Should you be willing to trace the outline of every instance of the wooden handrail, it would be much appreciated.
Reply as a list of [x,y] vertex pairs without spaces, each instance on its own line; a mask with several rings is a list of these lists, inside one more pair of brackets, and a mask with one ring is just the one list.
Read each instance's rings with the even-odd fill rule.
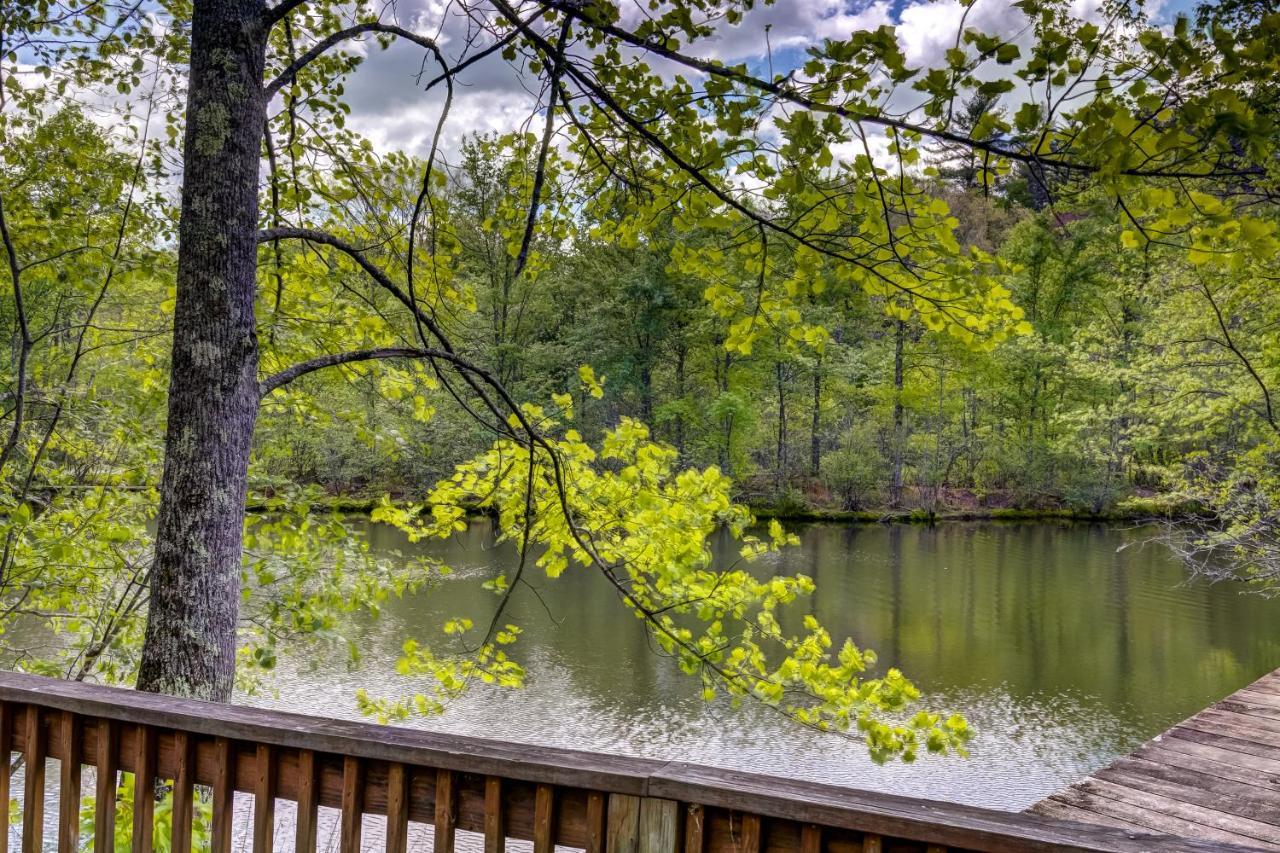
[[[340,808],[340,850],[358,851],[364,814],[387,816],[386,850],[405,852],[410,821],[434,827],[434,853],[453,853],[457,830],[483,834],[485,853],[503,853],[506,839],[532,840],[535,853],[551,853],[557,845],[601,853],[866,853],[960,849],[984,851],[1070,850],[1115,852],[1228,850],[1225,846],[701,766],[521,744],[182,699],[0,671],[0,752],[15,750],[27,758],[22,831],[24,853],[43,849],[45,757],[104,768],[96,783],[94,851],[112,850],[113,801],[118,772],[140,772],[150,782],[169,779],[173,786],[173,850],[190,850],[193,791],[212,801],[212,849],[230,851],[235,792],[253,795],[253,850],[269,851],[275,842],[274,806],[277,799],[297,802],[296,850],[315,850],[318,807]],[[80,794],[79,766],[63,763],[61,768],[57,849],[76,851]],[[135,797],[133,850],[150,852],[154,797]],[[0,849],[8,850],[8,833],[0,825]]]

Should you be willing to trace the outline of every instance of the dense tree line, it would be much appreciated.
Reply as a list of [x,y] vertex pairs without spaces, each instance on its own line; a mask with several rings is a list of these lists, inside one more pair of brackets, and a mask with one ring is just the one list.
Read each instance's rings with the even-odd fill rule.
[[[459,247],[457,278],[475,309],[459,316],[456,331],[474,361],[487,365],[524,399],[544,399],[573,380],[579,365],[590,364],[603,379],[603,396],[576,401],[579,428],[591,435],[627,416],[645,422],[691,466],[717,465],[735,478],[737,494],[754,503],[787,509],[936,510],[1010,507],[1147,514],[1193,511],[1196,485],[1189,460],[1236,458],[1270,437],[1275,339],[1264,285],[1246,294],[1234,278],[1209,277],[1181,254],[1154,245],[1137,254],[1122,246],[1124,223],[1104,198],[1064,182],[1052,206],[1037,210],[1027,202],[1026,180],[1015,176],[981,189],[966,170],[953,171],[940,151],[937,183],[957,219],[962,240],[1007,260],[1009,298],[1024,310],[1031,330],[989,348],[962,345],[912,319],[889,317],[876,299],[863,296],[805,307],[831,334],[819,349],[779,332],[744,354],[725,350],[729,323],[705,303],[705,281],[673,269],[672,248],[680,239],[665,222],[627,249],[592,238],[593,222],[578,222],[573,240],[559,247],[536,287],[512,275],[515,260],[485,223],[513,174],[531,169],[518,153],[491,136],[468,141],[445,190]],[[351,370],[342,380],[328,374],[310,380],[327,395],[344,395],[365,429],[315,413],[315,430],[269,425],[259,435],[265,482],[314,483],[335,494],[413,493],[483,448],[488,438],[462,411],[446,410],[416,421],[411,405],[378,392],[384,372]]]

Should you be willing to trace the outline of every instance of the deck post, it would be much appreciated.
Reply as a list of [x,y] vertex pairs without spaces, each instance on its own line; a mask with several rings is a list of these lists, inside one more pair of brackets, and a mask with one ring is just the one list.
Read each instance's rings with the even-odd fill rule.
[[585,853],[605,853],[606,843],[606,818],[607,800],[603,793],[596,791],[590,791],[587,795],[585,835]]
[[679,810],[679,804],[672,800],[647,797],[641,800],[639,819],[639,853],[678,853],[679,836],[677,831]]
[[45,781],[47,740],[41,721],[40,707],[29,704],[26,709],[25,748],[26,762],[22,843],[23,853],[41,853],[43,849]]
[[[809,823],[805,824],[801,827],[801,853],[821,853],[822,847],[822,828],[818,825]],[[932,849],[928,853],[933,853]]]
[[299,750],[297,762],[297,805],[295,829],[295,852],[300,853],[313,853],[317,849],[318,785],[316,756],[312,750]]
[[196,757],[196,742],[187,732],[179,731],[174,733],[173,739],[175,768],[173,776],[174,782],[171,815],[171,853],[191,853],[193,834],[194,800],[195,792],[193,788]]
[[94,840],[93,845],[94,853],[112,853],[115,848],[115,828],[118,782],[119,728],[115,720],[103,719],[98,721],[97,731]]
[[340,829],[340,853],[360,853],[364,807],[364,769],[361,760],[354,756],[346,756],[343,763]]
[[755,814],[742,814],[741,819],[741,833],[738,846],[739,853],[758,853],[762,848],[762,822],[760,816]]
[[387,813],[386,840],[386,853],[406,853],[408,846],[408,835],[410,799],[410,783],[408,767],[396,761],[389,766],[387,781],[386,805]]
[[638,853],[639,845],[640,797],[615,793],[610,795],[607,812],[606,853]]
[[440,767],[436,774],[434,813],[434,830],[433,853],[453,853],[454,849],[458,811],[457,773]]
[[212,853],[230,853],[232,845],[232,834],[234,811],[234,798],[236,777],[235,766],[237,751],[233,743],[227,737],[218,737],[214,743],[214,764],[212,806],[211,849]]
[[[14,706],[8,702],[0,702],[0,755],[3,759],[4,768],[10,768],[12,761],[14,712]],[[0,803],[6,804],[4,808],[0,808],[0,853],[9,853],[9,835],[10,829],[8,804],[11,799],[11,774],[3,771],[0,775]]]
[[685,824],[684,853],[704,853],[705,833],[705,808],[699,804],[689,804],[685,810]]
[[63,711],[60,723],[62,751],[60,766],[60,781],[58,835],[58,853],[77,853],[79,846],[79,815],[82,792],[82,770],[80,758],[82,731],[81,722],[75,713]]
[[275,750],[269,744],[258,744],[255,756],[253,846],[254,853],[271,853],[274,843],[274,828],[276,785],[276,770],[277,758]]
[[155,798],[156,787],[155,783],[158,747],[156,731],[147,725],[141,724],[134,729],[134,786],[133,809],[132,846],[133,853],[151,853],[153,845]]
[[485,780],[484,819],[485,853],[505,853],[505,830],[502,797],[502,778],[488,775]]

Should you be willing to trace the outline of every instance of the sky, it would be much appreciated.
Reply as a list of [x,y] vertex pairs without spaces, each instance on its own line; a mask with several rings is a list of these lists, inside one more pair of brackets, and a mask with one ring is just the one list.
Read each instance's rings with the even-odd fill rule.
[[[770,7],[760,3],[736,26],[723,26],[716,38],[698,44],[696,53],[726,61],[746,62],[757,72],[786,71],[802,62],[806,48],[828,38],[846,38],[855,30],[894,25],[909,64],[927,66],[940,63],[945,50],[953,46],[964,8],[956,0],[778,0]],[[441,104],[440,93],[424,93],[414,84],[423,60],[420,48],[400,43],[383,52],[375,48],[346,85],[346,99],[353,109],[348,123],[371,140],[376,148],[425,155]],[[458,91],[445,132],[445,151],[456,150],[463,135],[475,132],[506,132],[522,128],[534,113],[535,99],[517,72],[496,56],[469,69],[460,77]],[[463,28],[461,20],[446,13],[447,0],[397,0],[396,13],[400,24],[425,34],[438,34],[446,53],[459,49]],[[1025,19],[1009,0],[976,0],[965,24],[989,33],[1026,40]],[[1148,0],[1148,10],[1156,21],[1171,20],[1174,13],[1191,8],[1195,0]],[[1076,15],[1096,18],[1101,0],[1073,0]],[[621,0],[625,22],[631,0]]]
[[[714,38],[698,42],[689,51],[728,62],[746,62],[756,74],[784,72],[804,62],[806,49],[827,39],[846,39],[853,31],[893,25],[909,65],[926,67],[942,63],[944,51],[953,46],[963,13],[960,0],[776,0],[770,6],[759,0],[738,26],[723,25]],[[345,82],[344,101],[352,108],[347,123],[382,152],[400,151],[421,157],[427,154],[442,104],[443,86],[425,93],[421,84],[438,70],[429,62],[422,78],[424,51],[414,44],[398,41],[385,51],[370,42],[346,44],[349,49],[368,53],[365,61]],[[497,54],[466,69],[457,80],[457,92],[443,136],[445,158],[451,159],[466,134],[521,130],[538,118],[536,94],[528,89],[531,82]],[[463,48],[467,24],[452,0],[387,0],[385,19],[437,40],[447,55],[456,56]],[[1011,0],[975,0],[964,25],[1028,45],[1031,38],[1024,17]],[[1148,14],[1157,23],[1168,24],[1177,13],[1193,10],[1196,0],[1146,0]],[[1075,14],[1083,18],[1099,18],[1102,0],[1071,0]],[[623,25],[634,24],[636,0],[614,0],[623,12]],[[1004,105],[1011,113],[1018,104],[1016,91],[1007,96]],[[872,140],[877,153],[887,150],[883,140]],[[837,158],[861,152],[835,151]]]

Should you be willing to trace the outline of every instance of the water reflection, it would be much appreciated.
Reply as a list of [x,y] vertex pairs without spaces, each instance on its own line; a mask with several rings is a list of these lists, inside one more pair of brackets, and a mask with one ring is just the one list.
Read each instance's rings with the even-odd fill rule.
[[[585,571],[570,571],[558,581],[535,580],[540,596],[520,593],[509,613],[525,630],[521,654],[532,675],[527,688],[515,694],[477,687],[440,717],[413,724],[438,730],[706,763],[867,788],[1011,809],[1024,807],[1280,664],[1279,602],[1241,593],[1239,587],[1186,582],[1180,568],[1159,547],[1140,545],[1152,532],[1081,525],[1027,524],[947,524],[938,527],[812,525],[801,530],[801,545],[773,557],[761,571],[810,574],[819,590],[806,605],[833,633],[877,650],[885,664],[899,665],[920,685],[933,709],[962,712],[978,730],[971,760],[924,758],[913,766],[874,767],[858,744],[801,730],[765,708],[701,702],[696,684],[654,653],[638,621],[626,615],[603,580]],[[494,545],[488,525],[476,524],[453,540],[429,547],[457,571],[453,578],[420,595],[388,605],[382,619],[353,629],[366,653],[364,665],[351,671],[344,658],[283,661],[276,695],[246,700],[315,713],[355,716],[352,696],[357,686],[385,695],[413,689],[394,673],[394,661],[406,636],[434,639],[444,616],[468,615],[483,625],[495,599],[478,584],[513,559],[509,548]],[[406,551],[412,547],[393,530],[377,526],[369,532],[374,548]]]

